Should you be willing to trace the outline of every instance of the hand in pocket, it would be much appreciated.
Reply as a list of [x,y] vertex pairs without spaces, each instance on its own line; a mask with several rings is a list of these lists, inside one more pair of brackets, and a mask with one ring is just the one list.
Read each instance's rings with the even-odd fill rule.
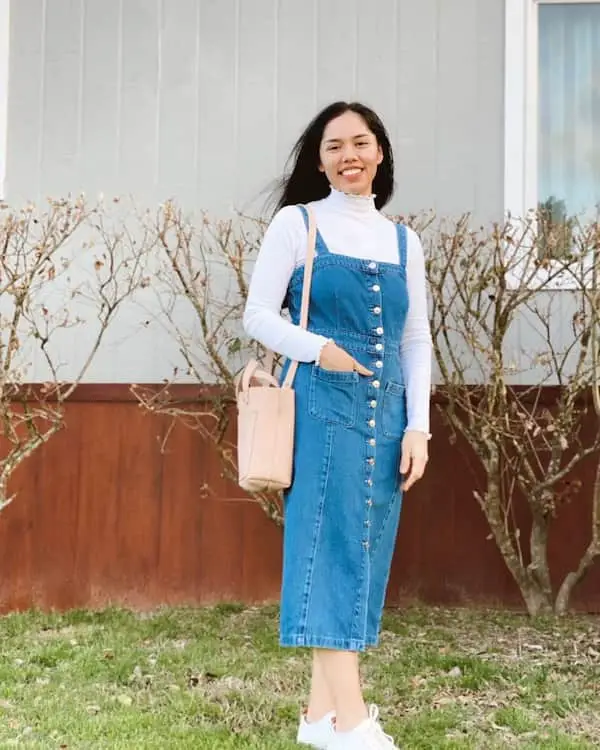
[[369,376],[374,374],[343,349],[333,342],[328,342],[322,349],[319,361],[319,365],[322,369],[340,372],[350,372],[355,371],[364,376]]

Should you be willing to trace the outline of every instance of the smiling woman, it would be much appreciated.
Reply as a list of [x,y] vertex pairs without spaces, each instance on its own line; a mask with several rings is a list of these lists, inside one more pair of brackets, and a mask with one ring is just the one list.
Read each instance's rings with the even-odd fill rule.
[[330,184],[338,190],[352,194],[367,196],[371,194],[378,167],[383,162],[383,151],[374,133],[366,129],[364,119],[357,113],[350,110],[330,121],[326,126],[320,151],[320,171],[325,174]]
[[[296,416],[294,450],[294,477],[285,497],[284,557],[280,633],[282,646],[314,648],[312,687],[307,713],[300,718],[298,742],[331,750],[397,747],[380,727],[377,708],[365,706],[360,683],[357,652],[376,645],[404,493],[423,475],[427,459],[431,365],[431,343],[427,312],[423,251],[418,236],[404,225],[393,223],[379,212],[393,193],[393,152],[384,126],[375,112],[359,103],[336,102],[325,109],[310,123],[292,151],[292,170],[283,181],[278,210],[266,232],[251,281],[243,325],[250,336],[287,358],[281,378],[293,360],[299,362],[294,383]],[[317,227],[307,329],[299,326],[310,213],[314,215]],[[280,315],[282,307],[289,308],[291,323]]]
[[[319,113],[308,126],[292,150],[291,161],[293,166],[289,175],[284,178],[277,209],[327,197],[332,187],[354,194],[373,195],[375,207],[379,210],[388,203],[392,196],[394,188],[393,178],[394,168],[393,153],[387,132],[379,117],[369,108],[359,103],[336,102]],[[342,178],[340,171],[351,167],[365,169],[362,178],[356,182]]]

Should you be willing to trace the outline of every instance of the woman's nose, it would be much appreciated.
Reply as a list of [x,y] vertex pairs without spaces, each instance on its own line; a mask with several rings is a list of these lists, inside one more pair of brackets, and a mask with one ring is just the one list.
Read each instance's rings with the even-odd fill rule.
[[353,145],[350,144],[343,147],[342,154],[343,161],[351,162],[355,160],[356,156],[356,150]]

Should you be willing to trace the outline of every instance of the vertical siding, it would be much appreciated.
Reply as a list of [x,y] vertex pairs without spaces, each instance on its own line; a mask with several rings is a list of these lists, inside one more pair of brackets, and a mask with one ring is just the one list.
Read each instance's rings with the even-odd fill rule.
[[397,22],[397,51],[394,69],[398,70],[397,102],[395,127],[398,192],[397,202],[401,210],[409,212],[437,208],[438,196],[436,185],[438,155],[437,126],[438,114],[439,44],[439,0],[421,0],[420,4],[409,0],[400,0]]
[[361,98],[381,112],[393,139],[398,161],[398,194],[393,210],[436,209],[443,212],[474,210],[483,217],[502,211],[503,55],[503,0],[374,0],[370,5],[353,0],[253,0],[252,4],[236,0],[11,0],[11,69],[9,122],[8,197],[15,200],[73,191],[134,193],[140,200],[156,200],[172,194],[190,205],[220,212],[255,201],[279,173],[293,141],[318,107],[338,98]]
[[[359,37],[360,27],[357,8],[357,0],[331,0],[326,3],[315,1],[317,12],[316,34],[317,44],[317,73],[316,78],[317,100],[319,104],[326,103],[339,99],[351,98],[355,96],[359,61],[363,39]],[[377,87],[374,81],[374,92]]]
[[504,161],[504,24],[505,2],[480,2],[476,3],[477,22],[476,54],[477,81],[476,106],[467,116],[476,124],[472,135],[476,153],[472,168],[472,179],[475,186],[474,207],[475,216],[485,219],[496,218],[503,207]]
[[[238,20],[237,40],[236,105],[235,138],[234,144],[236,181],[232,198],[236,206],[243,210],[247,210],[246,204],[261,192],[276,173],[278,167],[276,163],[277,117],[277,59],[278,37],[277,33],[278,13],[278,0],[255,0],[251,3],[236,0]],[[267,148],[260,148],[260,143],[268,144]]]
[[0,199],[4,197],[5,186],[6,162],[6,141],[7,131],[8,97],[9,55],[10,23],[10,0],[0,0]]
[[318,105],[317,94],[318,62],[317,52],[318,0],[306,0],[302,2],[295,0],[280,0],[277,29],[277,54],[275,62],[277,66],[276,94],[278,123],[275,150],[275,160],[278,170],[282,169],[293,143],[301,128],[316,113]]
[[[167,604],[278,600],[281,583],[281,533],[256,504],[241,499],[241,491],[219,476],[218,459],[198,434],[180,425],[171,433],[169,420],[144,414],[132,402],[115,402],[112,388],[111,403],[76,401],[67,405],[67,428],[36,452],[16,473],[11,489],[18,499],[0,514],[0,612],[32,607],[47,609],[94,608],[115,605],[150,609]],[[430,466],[403,509],[396,554],[393,562],[387,600],[391,607],[414,602],[463,606],[521,606],[521,596],[495,545],[488,540],[489,528],[471,492],[485,480],[473,471],[477,461],[464,441],[454,444],[438,410],[433,411],[433,428],[436,438]],[[548,559],[556,581],[575,567],[588,542],[591,493],[561,507],[560,532],[551,535]],[[600,614],[600,566],[596,565],[575,591],[573,606],[584,612]],[[579,464],[572,479],[590,487],[594,480],[594,459]],[[514,509],[524,536],[528,533],[525,504],[518,496]],[[158,452],[157,443],[169,432],[168,451]],[[208,482],[216,495],[203,498],[199,489]],[[584,428],[593,430],[593,416]]]
[[[121,191],[136,192],[141,185],[156,185],[157,174],[159,134],[159,87],[161,32],[160,3],[155,0],[121,0],[120,5],[119,54],[121,63],[119,79],[118,168],[118,185]],[[173,136],[179,135],[175,130]]]
[[[259,211],[297,136],[317,109],[335,99],[358,97],[382,113],[396,151],[398,189],[390,211],[403,212],[433,209],[441,213],[471,211],[484,220],[502,212],[503,136],[503,0],[374,0],[369,4],[351,0],[59,0],[12,0],[8,129],[7,198],[13,203],[83,190],[89,194],[131,194],[142,205],[173,197],[186,207],[224,215],[235,207],[247,212]],[[88,377],[115,380],[159,380],[173,363],[168,342],[147,332],[138,334],[133,348],[123,329],[132,333],[141,316],[132,309],[123,314],[120,331]]]
[[157,169],[155,179],[167,195],[177,195],[181,193],[193,194],[196,189],[196,161],[198,130],[197,126],[199,99],[199,92],[197,81],[200,53],[198,30],[199,26],[199,6],[196,0],[180,0],[176,3],[161,0],[159,26],[162,31],[159,38],[158,103],[156,159]]
[[[238,51],[236,43],[239,31],[239,8],[236,0],[200,0],[199,5],[199,25],[198,30],[200,55],[197,82],[199,105],[196,111],[196,125],[199,147],[194,167],[197,187],[195,204],[211,211],[225,210],[233,204],[237,173],[237,129]],[[255,144],[255,149],[267,147]]]
[[478,125],[476,113],[479,108],[477,98],[478,69],[477,62],[478,41],[477,12],[478,0],[454,0],[451,4],[440,2],[438,8],[438,36],[437,40],[438,56],[435,123],[436,131],[435,197],[437,206],[445,213],[457,214],[469,207],[474,207],[477,186],[474,176],[474,166],[481,156],[474,147]]
[[398,119],[398,103],[403,76],[397,56],[399,33],[399,8],[402,4],[394,0],[378,0],[378,12],[373,13],[367,3],[358,3],[356,21],[356,47],[353,97],[375,107],[385,123],[396,152],[398,151],[400,130]]
[[[59,2],[47,2],[43,38],[42,78],[40,96],[41,117],[39,134],[41,145],[39,169],[40,191],[43,195],[50,193],[64,195],[78,188],[78,169],[81,101],[82,21],[83,6],[80,0],[63,0]],[[55,12],[60,5],[61,13]]]
[[83,6],[83,38],[81,68],[82,85],[80,102],[81,144],[79,157],[77,182],[93,195],[102,192],[110,195],[118,190],[119,158],[119,129],[120,107],[119,84],[121,72],[121,33],[119,0],[87,0]]
[[19,202],[35,197],[39,194],[41,160],[40,145],[43,129],[40,104],[41,100],[44,53],[45,0],[12,0],[10,11],[10,44],[6,187],[6,198]]

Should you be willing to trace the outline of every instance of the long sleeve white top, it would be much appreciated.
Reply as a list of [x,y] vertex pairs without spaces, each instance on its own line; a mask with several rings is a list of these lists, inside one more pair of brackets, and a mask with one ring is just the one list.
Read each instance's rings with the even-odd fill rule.
[[[253,270],[243,321],[245,333],[270,349],[286,357],[303,362],[316,361],[327,338],[301,328],[281,316],[282,306],[294,268],[304,264],[307,244],[307,231],[303,216],[297,206],[288,206],[278,212],[267,229]],[[409,307],[402,339],[399,343],[404,380],[407,394],[407,429],[428,433],[430,416],[431,362],[432,343],[428,318],[424,256],[422,246],[417,234],[409,228],[407,234],[407,281]],[[330,252],[381,262],[398,263],[398,245],[395,225],[376,209],[373,197],[351,196],[332,189],[328,198],[311,203],[319,231]]]

